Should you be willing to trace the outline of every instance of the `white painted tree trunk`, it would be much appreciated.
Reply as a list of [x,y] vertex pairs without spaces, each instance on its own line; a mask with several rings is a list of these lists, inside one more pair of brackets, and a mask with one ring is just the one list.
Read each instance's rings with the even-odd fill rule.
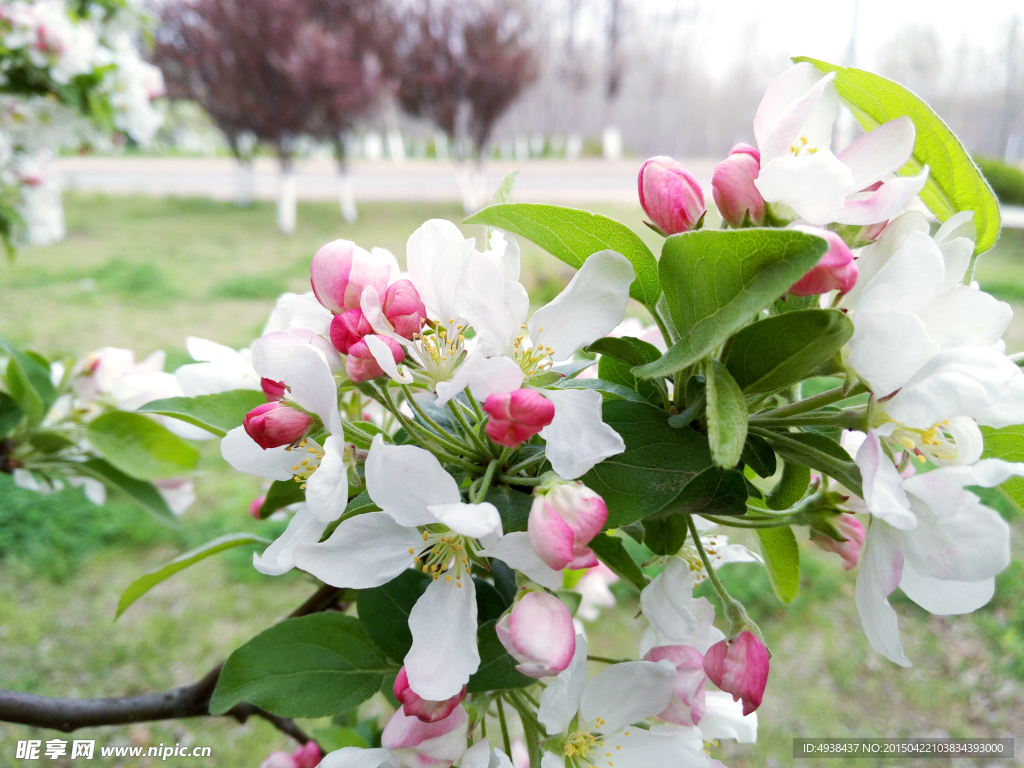
[[30,245],[45,246],[64,240],[65,234],[65,224],[60,180],[52,173],[48,173],[43,183],[33,186],[25,186],[22,190],[23,203],[21,212],[25,222],[27,239]]
[[290,235],[294,233],[296,226],[297,211],[296,192],[296,180],[294,171],[291,167],[282,169],[280,181],[279,195],[277,203],[277,221],[279,229],[282,233]]
[[358,221],[358,213],[354,193],[354,187],[351,175],[345,170],[339,171],[339,199],[342,216],[345,221],[351,223]]
[[255,174],[253,161],[250,159],[246,161],[239,161],[236,176],[234,202],[238,207],[248,207],[252,205],[255,188]]
[[465,213],[469,214],[477,212],[487,204],[488,198],[487,194],[486,175],[481,166],[471,166],[461,163],[456,166],[456,179],[461,195]]

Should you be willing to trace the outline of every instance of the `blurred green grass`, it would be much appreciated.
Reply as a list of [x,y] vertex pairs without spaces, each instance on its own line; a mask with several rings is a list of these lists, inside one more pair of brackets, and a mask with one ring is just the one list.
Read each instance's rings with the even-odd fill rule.
[[[315,586],[299,573],[273,579],[254,572],[247,547],[203,562],[159,586],[114,623],[116,598],[135,578],[188,548],[225,532],[247,530],[272,539],[283,523],[254,521],[245,511],[250,499],[262,492],[260,480],[232,471],[221,460],[215,443],[206,443],[196,486],[198,500],[175,528],[167,528],[121,500],[94,508],[74,489],[47,498],[15,489],[5,476],[0,483],[0,687],[56,696],[106,696],[160,690],[193,682],[243,641],[287,615]],[[141,357],[158,348],[168,352],[168,370],[188,361],[183,340],[193,334],[238,347],[247,346],[259,332],[280,290],[308,291],[308,263],[317,248],[336,237],[390,249],[403,265],[406,238],[428,217],[462,220],[460,207],[444,204],[366,204],[357,224],[345,224],[332,204],[300,204],[298,231],[290,238],[276,232],[273,205],[259,202],[249,210],[204,200],[66,196],[68,239],[51,247],[26,249],[14,265],[0,265],[0,333],[50,355],[80,355],[101,346],[129,346]],[[1015,564],[1000,576],[994,602],[970,617],[931,617],[896,593],[893,598],[913,668],[904,671],[872,652],[863,636],[853,603],[854,576],[801,538],[803,565],[801,593],[788,608],[774,598],[762,568],[731,564],[722,577],[759,620],[774,655],[758,745],[710,747],[731,767],[793,765],[791,739],[797,736],[995,736],[1024,734],[1024,568],[1020,520],[1013,521]],[[255,768],[270,750],[294,747],[268,724],[210,718],[83,730],[75,738],[96,738],[99,744],[187,743],[213,746],[217,768]],[[1008,231],[978,265],[977,280],[1015,306],[1018,316],[1007,335],[1010,350],[1024,349],[1024,231]],[[643,626],[635,594],[620,586],[621,600],[606,622],[587,627],[595,654],[633,658]],[[524,241],[523,276],[536,306],[554,297],[573,271]],[[18,738],[54,738],[53,732],[0,723],[0,766]],[[599,209],[623,221],[654,246],[659,239],[645,227],[638,207]],[[822,762],[831,768],[874,765],[863,759]],[[98,758],[89,765],[115,765]]]

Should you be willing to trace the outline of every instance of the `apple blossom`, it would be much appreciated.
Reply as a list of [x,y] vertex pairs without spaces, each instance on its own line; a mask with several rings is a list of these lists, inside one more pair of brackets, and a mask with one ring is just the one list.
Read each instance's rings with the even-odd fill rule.
[[828,250],[818,263],[790,288],[788,292],[796,296],[808,296],[821,294],[836,290],[844,294],[853,288],[858,278],[857,263],[849,247],[838,234],[826,229],[799,226],[795,229],[827,239],[829,246]]
[[417,695],[409,685],[407,673],[403,666],[396,678],[393,688],[394,697],[401,703],[404,713],[408,716],[416,717],[423,722],[431,723],[443,720],[449,716],[462,701],[467,693],[465,685],[459,693],[443,701],[428,701]]
[[176,370],[174,375],[185,395],[190,397],[239,389],[249,389],[256,390],[261,388],[261,378],[253,368],[250,349],[237,350],[208,340],[190,336],[186,340],[186,349],[196,363],[183,365]]
[[551,423],[554,417],[555,406],[536,390],[522,388],[510,393],[494,393],[488,396],[482,408],[491,416],[485,428],[487,434],[495,444],[507,447],[515,447],[529,439]]
[[397,277],[398,269],[394,256],[385,250],[376,248],[370,253],[348,240],[336,240],[320,248],[314,256],[311,265],[311,283],[314,294],[323,306],[334,314],[339,314],[347,310],[359,308],[360,297],[365,287],[372,286],[383,295],[389,284]]
[[657,715],[659,719],[679,725],[689,726],[698,725],[705,711],[705,686],[704,655],[695,648],[683,645],[655,646],[644,655],[644,660],[658,662],[666,659],[675,665],[677,673],[673,688],[673,695],[665,709]]
[[864,527],[854,516],[847,514],[842,514],[833,523],[836,529],[847,540],[838,541],[817,531],[812,532],[811,540],[822,550],[838,554],[842,560],[844,570],[850,570],[857,566],[860,558],[860,550],[864,543],[865,535]]
[[668,157],[658,156],[646,160],[638,175],[638,193],[641,206],[654,224],[665,236],[688,231],[698,226],[706,211],[703,192],[698,181],[677,162]]
[[554,478],[539,487],[530,511],[528,530],[531,545],[543,561],[556,570],[568,567],[575,569],[597,566],[598,562],[596,556],[586,545],[600,532],[608,517],[608,510],[602,498],[581,483],[564,481]]
[[381,744],[386,753],[388,762],[395,768],[423,768],[427,766],[434,768],[446,768],[454,764],[466,751],[466,741],[468,726],[468,716],[462,706],[457,706],[449,716],[437,722],[425,723],[415,717],[407,716],[401,709],[395,712],[385,727],[381,737]]
[[269,402],[255,408],[247,414],[243,422],[243,426],[247,434],[264,449],[274,448],[294,443],[306,435],[312,423],[312,419],[307,413],[281,402]]
[[405,352],[402,346],[387,336],[370,335],[361,338],[348,349],[348,356],[346,362],[346,371],[351,380],[357,382],[369,381],[384,376],[385,372],[378,363],[378,357],[373,347],[377,344],[382,345],[392,360],[392,365],[399,363],[405,358]]
[[745,144],[738,144],[731,149],[728,157],[716,166],[712,178],[712,187],[715,203],[724,221],[735,227],[740,227],[746,222],[756,225],[760,224],[764,217],[765,203],[755,184],[760,169],[760,154],[757,149]]
[[398,335],[411,340],[420,330],[426,317],[426,309],[415,287],[411,281],[403,279],[389,285],[383,296],[382,307],[384,315]]
[[256,519],[260,519],[260,514],[262,507],[266,500],[266,494],[261,495],[253,498],[249,505],[248,510],[250,514]]
[[703,665],[708,678],[722,690],[733,695],[734,700],[743,700],[743,715],[749,715],[760,706],[769,673],[769,656],[763,642],[751,630],[744,630],[733,638],[719,641],[704,654]]
[[505,614],[495,627],[499,639],[509,654],[519,662],[515,668],[528,677],[538,678],[556,675],[568,667],[575,651],[576,633],[571,614],[566,606],[558,597],[542,592],[528,592],[515,602],[510,612]]
[[290,754],[283,752],[273,752],[260,764],[260,768],[317,768],[321,763],[323,754],[315,741],[309,741]]

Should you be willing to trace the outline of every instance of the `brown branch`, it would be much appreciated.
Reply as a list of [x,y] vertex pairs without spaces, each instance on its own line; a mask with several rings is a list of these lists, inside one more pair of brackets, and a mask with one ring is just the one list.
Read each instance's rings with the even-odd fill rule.
[[[84,727],[210,716],[209,703],[223,667],[221,662],[196,683],[164,692],[122,697],[87,699],[56,698],[0,689],[0,720],[69,732]],[[251,704],[240,703],[224,714],[244,723],[251,716],[259,716],[304,745],[311,738],[290,719],[277,716]],[[325,584],[305,602],[289,615],[289,619],[336,608],[344,611],[347,604],[338,602],[343,590]]]

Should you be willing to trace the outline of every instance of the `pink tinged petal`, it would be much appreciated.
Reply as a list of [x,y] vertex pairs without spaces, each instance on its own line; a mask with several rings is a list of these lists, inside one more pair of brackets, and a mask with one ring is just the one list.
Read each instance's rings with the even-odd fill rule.
[[929,170],[926,165],[918,175],[910,177],[897,177],[885,182],[879,189],[863,197],[855,196],[845,201],[839,214],[835,217],[835,221],[842,224],[857,225],[867,225],[889,220],[898,214],[920,191],[928,179]]
[[704,214],[706,209],[702,190],[698,181],[677,162],[668,157],[659,156],[648,159],[641,168],[638,177],[638,193],[641,206],[656,226],[667,235],[682,233],[691,229]]
[[422,537],[416,529],[403,527],[383,512],[373,512],[354,517],[345,521],[322,543],[297,544],[292,548],[295,566],[329,584],[357,589],[376,587],[386,583],[414,564],[409,549],[422,548]]
[[808,296],[827,293],[833,290],[845,293],[853,288],[858,278],[858,270],[856,262],[850,249],[838,234],[830,230],[799,226],[794,228],[825,239],[829,245],[828,250],[815,266],[790,288],[789,292],[796,296]]
[[460,585],[446,581],[443,577],[431,582],[410,613],[409,624],[413,640],[411,648],[404,661],[411,689],[424,698],[439,701],[455,696],[479,667],[480,659],[477,647],[477,611],[474,582],[467,578]]
[[568,668],[551,681],[541,693],[537,719],[544,726],[548,733],[560,733],[564,731],[578,711],[583,693],[588,681],[587,654],[587,643],[583,634],[577,634],[574,654]]
[[882,449],[879,437],[872,429],[857,451],[855,461],[862,474],[864,498],[869,513],[895,527],[907,530],[912,529],[918,524],[903,487],[903,481],[892,462]]
[[322,759],[323,755],[318,745],[314,741],[310,741],[295,750],[292,754],[293,759],[295,760],[296,768],[317,768]]
[[432,701],[426,700],[419,696],[410,688],[406,671],[403,666],[396,678],[393,688],[395,698],[401,703],[405,715],[416,718],[425,723],[435,723],[448,717],[462,701],[466,694],[465,685],[459,693],[446,700],[440,701]]
[[756,152],[738,151],[734,148],[727,159],[717,165],[712,175],[712,187],[715,203],[723,219],[733,226],[741,226],[748,214],[752,223],[759,224],[764,217],[764,201],[754,182],[759,175],[759,160]]
[[323,758],[318,768],[378,768],[382,765],[388,764],[388,756],[386,750],[381,748],[371,749],[365,749],[358,747],[346,747],[330,753]]
[[383,310],[385,315],[397,334],[411,340],[420,330],[426,317],[426,309],[415,288],[411,281],[404,279],[389,285],[384,293]]
[[534,346],[548,349],[554,362],[569,359],[579,349],[606,335],[622,321],[629,296],[629,288],[635,278],[635,272],[630,262],[622,255],[610,250],[593,253],[572,278],[566,288],[549,303],[536,311],[527,324]]
[[243,429],[263,450],[290,445],[305,436],[312,422],[311,417],[302,411],[280,402],[270,402],[255,408],[246,415],[243,421]]
[[446,719],[431,723],[424,723],[417,718],[406,716],[400,708],[389,720],[381,736],[382,747],[386,750],[388,759],[395,768],[448,768],[465,753],[468,728],[468,717],[463,707],[459,706]]
[[513,606],[511,613],[502,618],[496,627],[499,639],[508,652],[520,663],[517,668],[522,674],[535,678],[547,677],[557,675],[568,667],[575,653],[576,633],[571,614],[566,606],[558,597],[542,592],[529,592]]
[[296,762],[290,754],[282,752],[273,752],[261,763],[259,768],[297,768]]
[[288,362],[285,379],[288,383],[292,399],[305,409],[319,416],[324,426],[333,435],[341,437],[343,432],[337,401],[338,397],[336,384],[325,356],[313,345],[300,345],[293,352]]
[[912,155],[916,132],[913,122],[909,117],[904,116],[885,123],[862,136],[851,144],[838,155],[838,159],[849,167],[853,175],[853,189],[863,189],[885,179],[903,167]]
[[740,743],[754,743],[757,739],[758,720],[756,712],[744,717],[742,711],[742,704],[735,702],[729,694],[719,691],[708,691],[705,696],[706,711],[700,725],[700,730],[702,737],[709,740],[718,739],[733,739]]
[[500,540],[480,554],[500,560],[511,568],[520,571],[534,581],[548,589],[555,590],[561,589],[563,585],[563,575],[561,570],[554,569],[547,565],[533,549],[527,532],[514,532],[502,536]]
[[704,656],[704,669],[709,679],[720,689],[732,694],[734,699],[743,701],[743,714],[748,715],[757,709],[761,703],[769,672],[769,659],[767,650],[761,640],[747,629],[731,640],[724,640],[712,646]]
[[545,389],[542,394],[555,404],[555,417],[551,424],[544,428],[540,434],[547,442],[546,453],[554,471],[562,478],[573,479],[580,477],[604,459],[621,453],[626,449],[622,437],[602,420],[602,395],[594,390],[567,389]]
[[555,406],[535,389],[522,388],[508,394],[500,393],[490,394],[483,407],[491,417],[485,428],[489,437],[497,444],[509,447],[515,447],[539,432],[553,421],[555,413]]
[[348,501],[348,470],[344,462],[345,443],[342,437],[330,436],[324,442],[324,455],[315,471],[306,482],[306,501],[311,512],[321,521],[328,522],[338,519],[344,511]]
[[801,62],[790,67],[772,81],[761,100],[753,121],[754,136],[762,153],[782,154],[788,151],[794,140],[798,138],[800,128],[821,97],[821,92],[834,77],[824,76],[809,63]]
[[311,263],[311,283],[314,294],[323,306],[334,313],[339,313],[350,307],[345,306],[346,291],[354,257],[354,243],[346,240],[336,240],[320,248],[314,256]]
[[539,557],[552,569],[560,570],[566,567],[574,558],[575,534],[553,506],[548,504],[544,497],[537,496],[532,505],[528,525],[528,533],[530,544]]
[[260,519],[260,512],[262,507],[266,500],[266,494],[264,494],[254,498],[250,503],[248,510],[251,515],[256,519]]
[[583,692],[580,705],[580,723],[590,725],[600,717],[604,722],[600,730],[610,734],[632,723],[655,715],[665,709],[673,694],[676,670],[672,662],[664,660],[656,662],[642,661],[620,663],[609,666],[590,679]]
[[565,566],[571,570],[580,570],[595,567],[600,563],[594,551],[585,546],[574,542],[573,549],[573,559]]
[[262,378],[260,383],[262,389],[267,397],[268,401],[281,401],[287,388],[283,381],[273,381],[267,378]]
[[373,333],[373,329],[364,316],[361,309],[352,309],[340,314],[335,315],[331,323],[330,332],[331,341],[335,348],[343,354],[348,354],[351,347],[366,335]]
[[668,660],[676,666],[677,674],[673,688],[674,694],[668,705],[657,717],[662,720],[679,725],[689,726],[698,725],[705,710],[705,683],[706,675],[703,668],[703,654],[696,649],[688,646],[676,645],[654,647],[644,655],[644,660],[651,661]]
[[253,564],[256,570],[267,575],[280,575],[291,570],[295,565],[293,552],[295,546],[303,544],[314,544],[318,542],[327,526],[327,522],[319,520],[304,507],[293,516],[284,532],[259,555],[253,553]]
[[852,180],[849,169],[827,150],[823,150],[813,155],[779,157],[762,166],[755,184],[766,202],[781,202],[793,208],[797,215],[812,224],[821,226],[836,220],[843,210],[844,202],[851,188]]
[[994,577],[978,581],[967,582],[938,579],[923,575],[914,569],[909,563],[905,563],[900,584],[901,590],[912,600],[926,610],[935,615],[956,615],[970,613],[984,606],[991,600],[995,590],[995,581]]
[[224,459],[234,468],[240,471],[273,480],[291,480],[293,474],[292,467],[296,462],[296,455],[287,450],[287,446],[265,449],[255,442],[246,432],[245,428],[241,426],[228,432],[221,442],[221,452]]
[[842,560],[844,570],[850,570],[857,566],[860,558],[860,551],[865,539],[865,534],[863,526],[856,518],[851,515],[844,514],[835,520],[834,524],[837,529],[847,540],[842,542],[836,541],[818,532],[813,533],[811,539],[822,550],[838,554]]
[[399,374],[396,364],[405,359],[405,353],[400,344],[387,336],[367,335],[350,347],[345,369],[352,381],[359,382],[380,378],[387,373],[391,378],[402,381],[405,379]]
[[396,446],[387,444],[382,436],[376,435],[373,441],[365,463],[365,474],[367,491],[373,501],[400,524],[406,526],[428,525],[437,521],[427,507],[434,504],[456,504],[461,502],[458,485],[433,454],[416,446]]
[[865,635],[874,649],[897,664],[907,667],[912,666],[905,655],[900,641],[896,614],[890,605],[887,598],[900,582],[903,568],[903,553],[893,531],[886,524],[873,520],[869,527],[858,570],[855,594],[855,601]]

